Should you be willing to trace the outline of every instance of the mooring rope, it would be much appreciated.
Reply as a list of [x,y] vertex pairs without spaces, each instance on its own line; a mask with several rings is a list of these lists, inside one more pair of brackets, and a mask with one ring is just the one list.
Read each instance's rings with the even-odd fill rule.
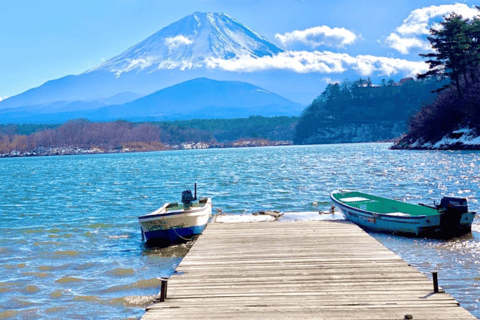
[[190,241],[194,238],[189,239],[185,238],[178,234],[175,228],[173,228],[173,230],[176,234],[177,236],[186,241]]

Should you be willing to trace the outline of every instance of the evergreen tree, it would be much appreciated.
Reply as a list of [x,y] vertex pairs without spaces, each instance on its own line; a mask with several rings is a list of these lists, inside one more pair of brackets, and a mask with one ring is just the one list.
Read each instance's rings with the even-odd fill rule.
[[427,38],[431,44],[435,52],[419,55],[427,59],[429,65],[429,69],[426,73],[417,75],[419,79],[431,77],[444,79],[449,78],[451,82],[436,91],[442,91],[453,85],[455,86],[458,94],[461,98],[463,91],[462,82],[468,87],[477,80],[475,75],[480,59],[479,47],[480,31],[480,23],[477,18],[472,21],[463,19],[461,15],[453,13],[440,23],[441,28],[432,28],[430,31],[431,36]]

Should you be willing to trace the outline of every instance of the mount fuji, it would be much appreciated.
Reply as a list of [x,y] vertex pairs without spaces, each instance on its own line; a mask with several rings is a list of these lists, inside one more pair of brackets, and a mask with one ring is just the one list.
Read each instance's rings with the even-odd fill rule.
[[[284,80],[289,76],[266,72],[240,73],[208,68],[208,63],[214,59],[228,60],[247,56],[255,58],[274,55],[284,51],[225,13],[204,13],[196,12],[166,27],[120,54],[106,61],[98,67],[78,75],[70,75],[54,80],[49,81],[40,86],[4,100],[0,101],[0,122],[5,123],[11,120],[26,118],[32,119],[38,114],[47,115],[53,122],[54,114],[61,113],[65,114],[91,113],[110,104],[106,101],[115,101],[115,106],[127,104],[136,108],[150,107],[131,103],[137,98],[151,94],[160,90],[192,79],[205,78],[231,82],[238,81],[251,83],[263,90],[284,94],[276,89],[293,85]],[[259,115],[275,115],[275,106],[280,100],[276,98],[276,102],[268,103],[262,102]],[[298,105],[290,100],[289,105]],[[266,110],[268,104],[272,109]]]
[[284,51],[240,23],[223,13],[204,13],[196,12],[164,28],[138,44],[130,48],[123,53],[107,61],[94,71],[101,70],[114,73],[118,76],[125,72],[137,71],[152,72],[159,70],[167,70],[178,69],[182,70],[202,68],[208,60],[213,58],[228,59],[245,56],[257,57],[270,56]]

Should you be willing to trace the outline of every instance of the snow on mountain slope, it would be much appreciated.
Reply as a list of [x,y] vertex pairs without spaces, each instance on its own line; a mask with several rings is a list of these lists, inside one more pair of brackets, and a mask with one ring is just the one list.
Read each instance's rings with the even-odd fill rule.
[[230,59],[243,56],[257,57],[270,56],[283,51],[283,50],[224,13],[204,13],[196,12],[166,27],[119,55],[105,62],[95,70],[104,70],[113,72],[118,76],[125,72],[148,69],[149,71],[180,68],[182,70],[203,67],[205,61],[211,58]]

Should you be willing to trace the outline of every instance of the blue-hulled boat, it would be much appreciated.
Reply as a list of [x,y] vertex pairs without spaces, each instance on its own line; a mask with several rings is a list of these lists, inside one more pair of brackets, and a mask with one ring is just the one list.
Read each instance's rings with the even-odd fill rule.
[[195,196],[192,196],[192,192],[188,190],[182,192],[182,203],[166,203],[158,209],[146,215],[138,217],[139,222],[141,226],[142,239],[148,243],[158,242],[163,244],[176,243],[190,240],[193,236],[201,234],[205,228],[211,215],[212,209],[211,198],[200,198],[197,202],[196,191],[196,183],[195,185]]

